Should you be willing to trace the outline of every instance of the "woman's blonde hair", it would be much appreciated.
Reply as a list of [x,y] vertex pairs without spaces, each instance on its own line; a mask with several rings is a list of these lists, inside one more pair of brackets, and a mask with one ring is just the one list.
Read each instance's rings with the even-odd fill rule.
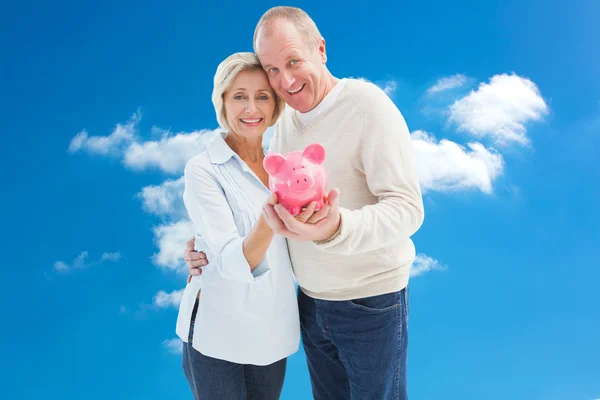
[[[212,95],[212,99],[218,123],[223,129],[230,130],[224,105],[224,95],[238,74],[243,71],[250,71],[259,70],[266,74],[263,69],[256,54],[249,52],[239,52],[231,55],[221,62],[218,67],[214,77],[214,83]],[[275,102],[275,106],[272,118],[269,126],[273,126],[279,118],[285,107],[285,102],[273,91]]]

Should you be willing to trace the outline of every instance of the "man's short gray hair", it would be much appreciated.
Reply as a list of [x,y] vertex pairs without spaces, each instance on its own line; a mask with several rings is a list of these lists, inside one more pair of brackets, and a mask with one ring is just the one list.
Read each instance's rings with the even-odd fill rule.
[[278,6],[270,9],[265,12],[257,24],[254,32],[253,47],[256,53],[256,42],[259,30],[262,28],[267,29],[270,22],[281,19],[287,20],[292,23],[301,35],[305,44],[312,48],[317,46],[322,38],[321,34],[315,23],[312,19],[306,12],[299,8],[288,6]]
[[[249,52],[239,52],[231,55],[220,63],[214,76],[214,82],[212,96],[212,100],[219,125],[225,130],[232,130],[228,123],[223,97],[226,92],[231,86],[237,75],[243,71],[250,71],[259,70],[267,76],[262,67],[256,54]],[[275,106],[270,126],[274,125],[283,111],[285,104],[283,100],[272,90],[275,102]]]

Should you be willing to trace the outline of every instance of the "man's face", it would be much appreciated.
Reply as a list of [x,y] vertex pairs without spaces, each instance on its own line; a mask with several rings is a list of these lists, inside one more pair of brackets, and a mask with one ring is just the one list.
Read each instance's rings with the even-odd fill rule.
[[326,57],[324,39],[317,45],[309,45],[296,29],[292,23],[284,20],[273,21],[267,29],[261,29],[256,39],[256,51],[261,63],[267,74],[271,85],[276,92],[290,107],[301,112],[308,112],[318,105],[325,95],[327,71],[325,67]]

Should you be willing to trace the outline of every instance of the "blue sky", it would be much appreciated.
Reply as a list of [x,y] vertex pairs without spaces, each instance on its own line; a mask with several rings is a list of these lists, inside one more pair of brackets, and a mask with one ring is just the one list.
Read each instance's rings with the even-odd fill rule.
[[[594,156],[600,152],[600,54],[598,50],[600,2],[516,1],[393,2],[351,6],[346,2],[305,1],[300,4],[314,18],[327,42],[330,69],[337,77],[358,77],[375,82],[387,91],[405,116],[413,136],[424,195],[427,219],[414,238],[419,255],[411,282],[409,386],[412,399],[592,400],[600,397],[599,227],[600,173]],[[190,228],[180,198],[182,168],[187,158],[200,151],[216,125],[210,97],[216,64],[233,52],[251,50],[252,31],[261,14],[276,3],[264,2],[95,2],[39,2],[0,5],[0,88],[3,195],[0,199],[4,227],[1,298],[4,314],[0,345],[3,399],[191,399],[174,344],[177,295],[185,283],[180,256]],[[302,351],[290,358],[282,399],[310,399],[310,386]]]

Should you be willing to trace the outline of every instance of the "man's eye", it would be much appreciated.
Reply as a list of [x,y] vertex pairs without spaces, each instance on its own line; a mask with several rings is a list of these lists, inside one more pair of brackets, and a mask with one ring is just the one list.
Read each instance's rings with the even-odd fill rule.
[[297,63],[299,61],[297,60],[291,60],[290,63],[291,64],[293,65]]
[[275,73],[277,70],[277,68],[270,68],[269,71],[269,73]]

